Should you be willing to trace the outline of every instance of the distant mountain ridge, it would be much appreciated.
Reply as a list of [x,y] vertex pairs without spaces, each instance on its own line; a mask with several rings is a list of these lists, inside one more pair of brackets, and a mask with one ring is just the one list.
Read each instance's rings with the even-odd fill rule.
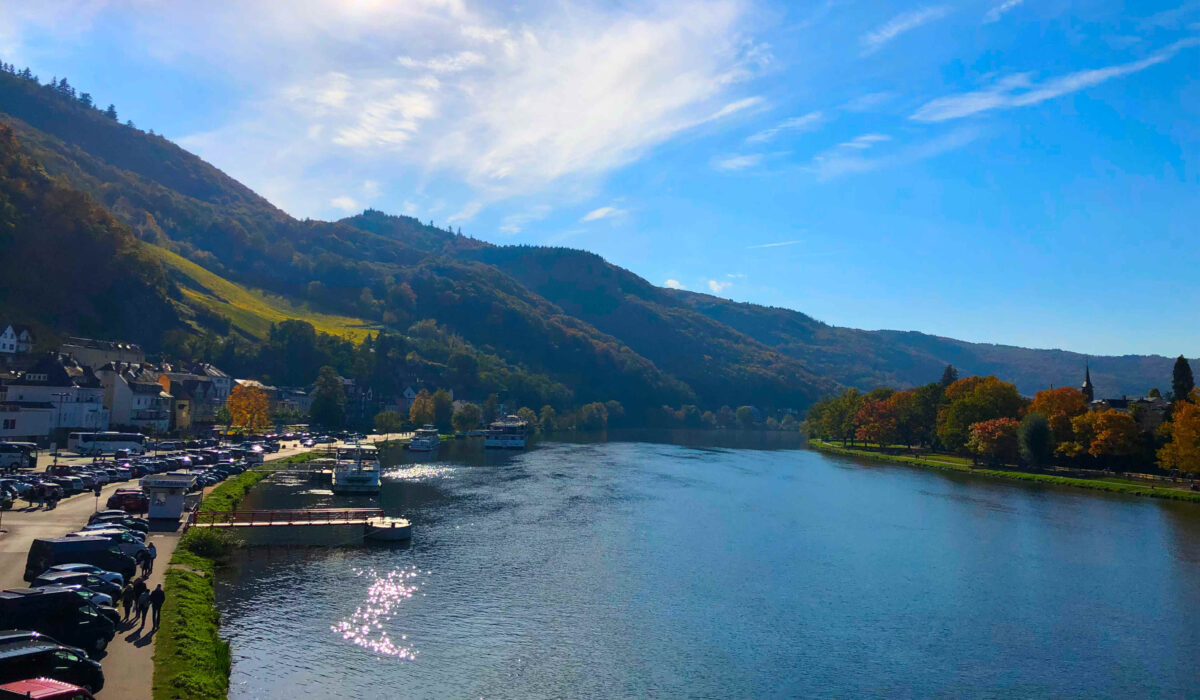
[[[416,219],[370,211],[335,222],[296,220],[218,169],[162,137],[120,123],[58,91],[0,71],[0,122],[13,128],[26,156],[60,181],[90,195],[145,242],[161,246],[246,289],[258,290],[329,317],[402,331],[418,320],[433,319],[480,349],[571,387],[574,401],[617,399],[643,407],[696,403],[705,408],[742,404],[799,409],[842,386],[909,386],[936,380],[948,363],[964,374],[997,374],[1028,394],[1051,385],[1078,385],[1086,358],[1076,353],[971,343],[913,332],[855,330],[831,326],[796,311],[736,302],[704,294],[659,287],[586,251],[530,246],[497,246],[421,223]],[[1172,359],[1157,356],[1091,357],[1092,375],[1101,395],[1139,394],[1169,385]],[[203,303],[209,311],[220,315],[222,299],[199,299],[193,284],[179,277],[182,286],[165,285],[163,298]]]

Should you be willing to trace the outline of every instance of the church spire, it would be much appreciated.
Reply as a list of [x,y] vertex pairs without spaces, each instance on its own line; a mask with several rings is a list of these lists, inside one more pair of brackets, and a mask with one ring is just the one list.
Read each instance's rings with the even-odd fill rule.
[[1094,386],[1090,377],[1090,361],[1088,361],[1085,366],[1085,379],[1080,389],[1090,404],[1094,400]]

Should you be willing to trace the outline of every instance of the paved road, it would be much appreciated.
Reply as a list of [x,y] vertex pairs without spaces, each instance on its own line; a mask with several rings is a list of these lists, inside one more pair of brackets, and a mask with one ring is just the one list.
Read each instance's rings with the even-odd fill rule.
[[[27,587],[23,574],[29,548],[34,538],[59,537],[83,527],[97,506],[97,498],[89,492],[63,499],[55,509],[19,507],[27,501],[18,501],[18,507],[0,514],[0,589]],[[106,685],[97,700],[150,700],[153,668],[154,632],[147,627],[142,630],[127,628],[119,631],[108,647],[107,654],[101,661],[105,673]],[[163,581],[164,572],[178,541],[178,532],[153,532],[149,539],[155,543],[158,554],[155,568],[147,582],[151,589]],[[266,457],[268,462],[310,450],[288,442],[288,447]],[[105,486],[98,500],[100,507],[117,488],[134,486],[137,482],[131,481]],[[91,463],[91,458],[65,459],[60,456],[59,463]],[[39,459],[38,471],[42,471],[54,459]]]

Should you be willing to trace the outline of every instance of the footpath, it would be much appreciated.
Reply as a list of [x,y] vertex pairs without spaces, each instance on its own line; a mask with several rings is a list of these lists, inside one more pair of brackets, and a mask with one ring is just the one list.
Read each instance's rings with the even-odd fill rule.
[[[19,507],[24,501],[0,516],[0,589],[28,587],[23,577],[28,551],[34,539],[56,537],[81,529],[97,507],[97,498],[89,492],[63,499],[54,510],[47,510],[43,507]],[[97,700],[152,700],[153,659],[156,633],[148,621],[144,629],[123,625],[106,650],[106,655],[99,659],[104,671],[105,687],[97,696]],[[165,573],[180,538],[180,531],[156,531],[152,530],[147,539],[154,543],[157,550],[155,568],[146,582],[151,590],[164,581]],[[117,488],[130,488],[135,482],[124,482],[103,487],[98,503],[101,508]],[[293,447],[267,456],[267,462],[309,451],[308,448]],[[172,593],[164,584],[164,589],[169,599]],[[39,465],[40,472],[46,465]]]

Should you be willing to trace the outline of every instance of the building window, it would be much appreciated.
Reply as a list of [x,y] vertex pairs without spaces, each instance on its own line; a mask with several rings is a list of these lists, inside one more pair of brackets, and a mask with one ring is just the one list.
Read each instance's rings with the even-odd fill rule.
[[3,419],[3,430],[16,430],[16,423],[15,419]]

